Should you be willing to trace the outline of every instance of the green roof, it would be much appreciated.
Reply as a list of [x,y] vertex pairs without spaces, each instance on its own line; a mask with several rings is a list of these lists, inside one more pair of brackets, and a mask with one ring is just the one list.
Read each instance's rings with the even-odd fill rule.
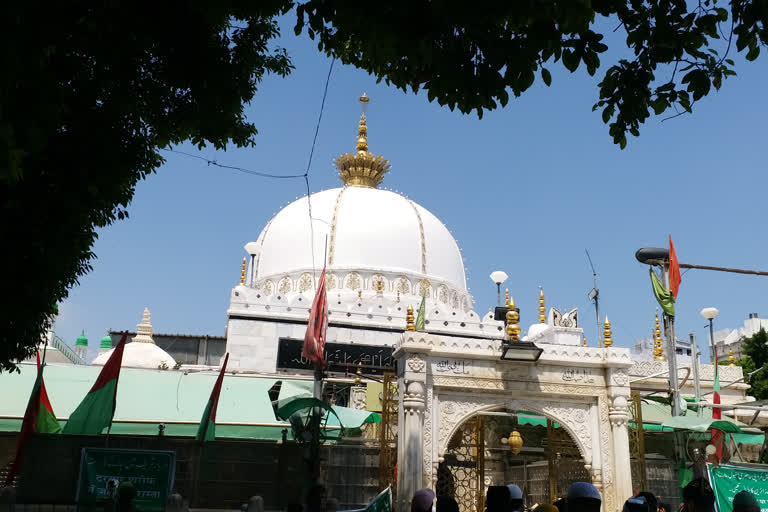
[[85,337],[84,332],[83,330],[81,334],[76,340],[75,346],[87,346],[88,344],[88,340],[86,336]]
[[[194,436],[218,374],[215,370],[204,373],[123,368],[120,373],[115,416],[111,432],[115,434],[157,435],[160,422],[165,425],[165,436]],[[267,391],[280,379],[287,388],[297,391],[311,389],[312,381],[281,379],[270,377],[225,375],[217,412],[217,438],[281,439],[283,430],[287,430],[287,437],[291,438],[290,423],[277,419]],[[63,425],[96,380],[101,368],[94,366],[46,365],[44,374],[46,387],[54,412]],[[0,373],[0,389],[16,390],[5,394],[0,402],[0,431],[19,431],[28,399],[36,377],[36,366],[32,364],[20,364],[20,373]],[[335,409],[347,429],[359,429],[364,420],[363,413],[353,414]],[[340,430],[338,423],[330,420],[326,428],[333,431]]]
[[112,347],[112,340],[111,336],[108,334],[101,339],[100,346],[101,349],[111,349]]

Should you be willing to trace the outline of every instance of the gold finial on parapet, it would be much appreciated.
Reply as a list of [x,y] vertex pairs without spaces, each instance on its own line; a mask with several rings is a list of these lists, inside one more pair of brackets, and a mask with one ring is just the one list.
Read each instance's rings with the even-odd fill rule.
[[729,366],[736,366],[735,364],[736,360],[732,349],[729,349],[729,357],[728,355]]
[[508,308],[510,307],[510,298],[509,289],[505,289],[505,307]]
[[406,323],[406,330],[409,331],[415,331],[415,322],[413,312],[413,307],[409,305],[407,308]]
[[603,343],[605,347],[611,347],[613,342],[612,339],[611,325],[608,317],[606,316],[604,323],[603,339]]
[[356,370],[355,384],[360,384],[362,379],[362,371],[360,366],[358,364],[357,372]]
[[583,347],[587,347],[588,346],[586,337],[584,335],[583,337],[583,341],[582,345]]
[[376,188],[390,168],[390,163],[381,156],[375,156],[368,151],[366,118],[365,111],[370,98],[364,93],[359,99],[363,111],[360,120],[355,153],[345,153],[336,158],[336,166],[339,171],[339,176],[345,185],[349,185]]
[[519,337],[521,330],[518,324],[519,320],[519,315],[516,309],[513,297],[509,297],[509,299],[506,303],[507,310],[506,317],[506,333],[511,341],[519,341]]
[[541,287],[538,301],[538,305],[539,317],[538,316],[539,323],[544,324],[546,323],[546,314],[545,301],[543,289]]
[[660,322],[659,323],[658,313],[655,313],[654,343],[654,349],[653,351],[654,359],[660,361],[665,361],[663,343],[661,335]]
[[246,259],[244,256],[242,263],[241,270],[241,274],[240,278],[239,285],[243,285],[245,284],[246,274]]

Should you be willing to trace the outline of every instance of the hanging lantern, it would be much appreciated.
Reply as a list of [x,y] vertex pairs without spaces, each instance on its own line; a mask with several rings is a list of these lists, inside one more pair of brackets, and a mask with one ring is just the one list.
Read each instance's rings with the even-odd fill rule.
[[508,438],[501,439],[501,443],[509,445],[511,452],[515,455],[519,454],[524,443],[522,437],[518,431],[514,430],[509,434]]

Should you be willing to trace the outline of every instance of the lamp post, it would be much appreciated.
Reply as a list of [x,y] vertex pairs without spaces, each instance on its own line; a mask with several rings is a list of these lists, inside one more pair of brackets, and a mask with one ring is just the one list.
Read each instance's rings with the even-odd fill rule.
[[497,286],[497,306],[501,306],[500,297],[500,288],[503,283],[508,279],[508,275],[502,271],[498,270],[491,273],[490,277]]
[[704,318],[708,320],[709,326],[710,341],[711,357],[713,364],[716,364],[716,349],[714,341],[713,330],[713,319],[719,314],[719,310],[713,307],[709,307],[701,310],[700,314]]
[[[672,416],[681,416],[682,408],[680,393],[676,355],[676,344],[674,330],[674,317],[664,313],[663,316],[664,332],[667,339],[667,357],[669,372],[669,378],[672,407]],[[660,248],[641,248],[635,254],[637,260],[641,263],[653,266],[659,266],[661,269],[663,285],[666,290],[670,290],[669,275],[669,253],[668,249]]]

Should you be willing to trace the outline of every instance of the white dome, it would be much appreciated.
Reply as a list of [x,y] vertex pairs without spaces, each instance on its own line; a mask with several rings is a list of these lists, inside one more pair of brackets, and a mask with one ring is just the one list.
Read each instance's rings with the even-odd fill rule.
[[329,273],[336,270],[349,271],[380,272],[392,275],[402,274],[410,277],[427,278],[433,286],[444,285],[466,296],[466,281],[464,265],[458,245],[444,224],[429,211],[412,201],[394,192],[374,188],[347,186],[319,192],[311,195],[311,205],[314,235],[314,262],[310,241],[312,237],[309,221],[307,196],[297,200],[281,210],[264,228],[255,244],[248,244],[252,252],[255,246],[254,282],[272,281],[288,274],[322,268],[327,237]]
[[[124,350],[121,367],[133,368],[156,369],[164,366],[168,369],[172,369],[176,365],[176,361],[166,352],[154,343],[138,342],[126,343]],[[103,366],[112,354],[115,348],[101,354],[91,364]]]

